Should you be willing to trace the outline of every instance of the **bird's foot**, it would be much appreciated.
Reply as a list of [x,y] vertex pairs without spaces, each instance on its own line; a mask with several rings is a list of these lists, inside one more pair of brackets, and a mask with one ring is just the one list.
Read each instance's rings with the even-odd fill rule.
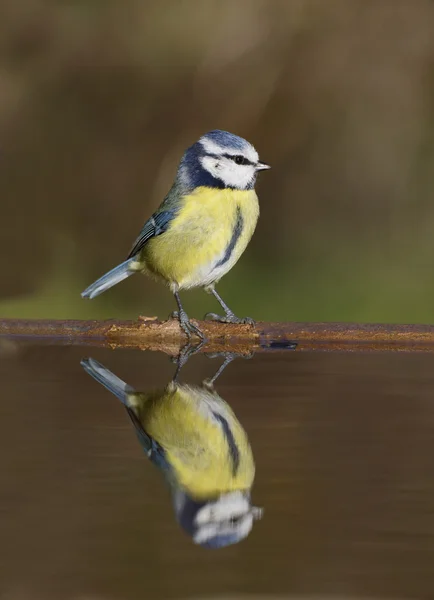
[[207,340],[205,336],[201,330],[195,325],[191,322],[187,314],[183,311],[174,311],[170,316],[170,317],[179,321],[180,326],[186,335],[189,341],[193,335],[196,335],[202,342],[206,342]]
[[177,384],[178,377],[181,370],[185,365],[188,361],[190,357],[199,352],[205,343],[205,341],[201,341],[195,345],[191,345],[189,342],[182,347],[179,352],[178,356],[172,358],[172,362],[177,363],[177,368],[174,376],[172,381]]
[[204,354],[207,358],[211,359],[223,357],[226,360],[234,360],[240,358],[247,360],[251,359],[255,355],[255,351],[246,352],[240,353],[242,352],[232,352],[222,351],[220,352],[205,352]]
[[230,313],[225,314],[227,315],[221,316],[211,312],[205,315],[205,319],[213,320],[214,321],[223,323],[242,324],[255,325],[256,321],[249,317],[240,318],[235,315],[236,314]]
[[218,352],[214,353],[208,353],[204,354],[209,358],[214,358],[219,356],[223,356],[224,361],[213,377],[206,379],[202,382],[205,387],[209,389],[213,388],[215,382],[229,364],[235,359],[240,358],[248,359],[253,358],[254,352],[247,354],[243,354],[236,352]]

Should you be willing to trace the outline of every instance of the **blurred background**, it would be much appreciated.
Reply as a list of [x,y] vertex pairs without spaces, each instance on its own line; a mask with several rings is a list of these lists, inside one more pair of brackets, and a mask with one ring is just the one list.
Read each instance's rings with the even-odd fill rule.
[[[0,315],[18,317],[101,318],[136,318],[138,313],[166,317],[175,305],[170,293],[162,285],[136,276],[90,302],[82,300],[79,293],[93,280],[125,258],[142,225],[169,190],[184,149],[211,128],[227,129],[250,140],[273,169],[260,177],[258,188],[262,217],[246,254],[218,289],[237,314],[272,320],[322,320],[430,323],[434,322],[434,3],[430,0],[173,0],[78,1],[4,0],[0,5]],[[198,317],[216,305],[202,291],[184,293],[186,310]]]

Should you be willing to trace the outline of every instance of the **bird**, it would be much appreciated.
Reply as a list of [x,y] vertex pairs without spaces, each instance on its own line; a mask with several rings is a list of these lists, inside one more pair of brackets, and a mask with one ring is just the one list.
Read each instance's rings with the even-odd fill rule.
[[250,317],[238,318],[215,290],[215,286],[240,258],[253,235],[259,216],[259,205],[255,187],[258,172],[269,169],[269,165],[261,161],[253,145],[243,138],[224,130],[212,130],[202,136],[185,151],[179,164],[174,182],[160,206],[145,223],[134,243],[126,260],[102,276],[81,293],[82,297],[92,299],[137,272],[144,273],[167,284],[175,297],[178,310],[172,313],[189,340],[195,334],[202,342],[206,339],[199,327],[192,323],[182,305],[179,291],[199,287],[214,295],[224,311],[223,316],[208,312],[204,317],[218,322],[255,324]]
[[182,384],[173,379],[163,388],[147,392],[138,392],[95,359],[87,357],[80,362],[84,370],[122,402],[134,426],[137,437],[145,453],[151,461],[162,473],[171,490],[173,509],[178,523],[195,544],[208,548],[219,548],[237,543],[249,535],[255,521],[262,518],[263,509],[252,505],[251,492],[255,475],[255,465],[251,447],[246,433],[229,405],[219,396],[214,387],[215,376],[199,385]]

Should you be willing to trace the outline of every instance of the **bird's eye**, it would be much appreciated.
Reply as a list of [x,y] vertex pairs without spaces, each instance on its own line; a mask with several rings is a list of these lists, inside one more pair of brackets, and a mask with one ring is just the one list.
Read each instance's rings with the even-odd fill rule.
[[248,163],[248,161],[244,156],[240,155],[237,155],[233,157],[234,162],[239,165],[244,165]]

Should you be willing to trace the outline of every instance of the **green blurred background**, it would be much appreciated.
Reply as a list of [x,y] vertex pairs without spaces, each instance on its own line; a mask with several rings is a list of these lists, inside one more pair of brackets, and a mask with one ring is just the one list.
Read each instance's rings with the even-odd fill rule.
[[[0,315],[18,317],[135,318],[138,313],[165,318],[175,305],[170,293],[162,285],[137,275],[91,302],[82,300],[79,293],[98,276],[124,259],[142,225],[170,187],[182,151],[206,131],[219,127],[248,138],[273,169],[261,175],[258,187],[262,217],[246,254],[218,288],[237,314],[272,320],[321,320],[432,323],[434,314],[434,2],[427,0],[87,0],[79,1],[5,0],[0,5],[0,264]],[[185,306],[192,316],[200,316],[216,305],[205,293],[198,291],[184,293]]]

